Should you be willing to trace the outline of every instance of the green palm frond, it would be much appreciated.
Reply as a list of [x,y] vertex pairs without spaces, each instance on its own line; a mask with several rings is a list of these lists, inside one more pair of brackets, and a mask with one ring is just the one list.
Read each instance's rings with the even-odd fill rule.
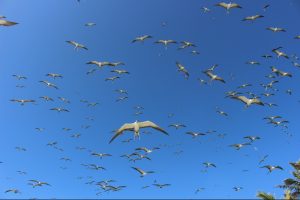
[[265,193],[266,192],[258,192],[257,197],[264,200],[275,200],[275,197],[273,195]]

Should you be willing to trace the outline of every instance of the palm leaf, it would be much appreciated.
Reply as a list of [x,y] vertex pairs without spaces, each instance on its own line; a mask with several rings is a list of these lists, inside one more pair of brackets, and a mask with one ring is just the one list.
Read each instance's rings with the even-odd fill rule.
[[273,195],[265,193],[266,192],[258,192],[257,197],[264,200],[275,200],[275,197]]

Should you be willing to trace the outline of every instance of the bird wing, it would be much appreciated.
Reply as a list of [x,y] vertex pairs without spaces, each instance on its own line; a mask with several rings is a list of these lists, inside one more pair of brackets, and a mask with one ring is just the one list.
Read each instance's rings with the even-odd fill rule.
[[253,98],[253,103],[264,106],[264,103],[259,100],[260,99],[255,98],[254,100]]
[[211,78],[213,78],[214,74],[210,73],[212,72],[208,70],[209,71],[204,71],[205,74]]
[[250,100],[246,97],[244,96],[233,96],[232,98],[239,100],[245,103],[246,103]]
[[227,8],[227,6],[228,4],[224,2],[219,2],[221,3],[216,4],[216,6],[221,6],[219,7]]
[[225,80],[218,76],[214,79],[220,81],[224,83],[225,83]]
[[150,121],[146,121],[142,122],[138,122],[138,124],[141,128],[146,127],[150,127],[162,132],[163,133],[167,135],[168,135],[168,133],[160,127],[154,123]]
[[123,133],[123,131],[128,130],[133,130],[134,128],[133,124],[131,123],[125,123],[124,125],[119,128],[116,132],[116,133],[112,138],[109,143],[110,143],[117,137]]
[[75,45],[78,44],[74,41],[65,41],[68,43],[72,45]]
[[134,167],[132,167],[133,169],[137,171],[141,174],[145,174],[146,173],[142,170],[138,168]]

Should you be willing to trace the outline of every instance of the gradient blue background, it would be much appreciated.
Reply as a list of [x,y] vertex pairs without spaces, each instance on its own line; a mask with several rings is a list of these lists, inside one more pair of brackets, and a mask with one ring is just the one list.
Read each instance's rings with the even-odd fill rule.
[[[12,27],[0,27],[1,48],[0,71],[0,152],[0,198],[188,198],[254,198],[258,191],[266,191],[281,197],[283,190],[274,187],[290,176],[291,169],[288,162],[299,160],[299,70],[291,64],[291,60],[280,58],[264,59],[260,55],[271,54],[273,48],[280,46],[289,54],[298,53],[300,41],[293,38],[300,33],[298,20],[300,16],[300,4],[296,1],[279,0],[273,1],[237,1],[244,9],[232,9],[228,15],[224,9],[213,6],[218,1],[180,0],[100,0],[83,0],[79,3],[74,0],[23,0],[0,0],[0,14],[20,24]],[[293,78],[277,78],[281,82],[275,86],[279,89],[275,96],[261,99],[280,105],[272,108],[256,106],[245,109],[242,103],[224,97],[224,93],[244,83],[251,83],[255,86],[243,90],[260,94],[265,90],[258,84],[270,82],[264,76],[268,74],[272,65],[294,74]],[[124,123],[137,120],[152,120],[171,133],[168,137],[156,131],[149,135],[142,134],[141,139],[123,144],[122,140],[133,137],[131,133],[125,133],[111,144],[107,144],[112,135],[111,131],[120,127]],[[117,68],[129,70],[131,75],[124,75],[113,83],[103,80],[114,75],[107,66],[91,75],[85,73],[93,67],[84,64],[90,60],[109,61],[123,61],[127,65]],[[152,161],[144,160],[133,163],[118,156],[133,152],[136,147],[145,146],[151,148],[163,144],[168,144],[150,155]],[[118,192],[108,192],[96,197],[97,186],[84,184],[90,180],[100,181],[104,179],[117,179],[116,185],[127,185],[125,189]],[[161,45],[152,44],[159,39],[187,40],[195,43],[200,54],[196,56],[190,53],[191,49],[177,50],[178,45],[170,45],[167,50]],[[208,79],[201,71],[216,63],[220,65],[215,72],[226,80],[226,85],[216,81],[209,85],[200,85],[196,78]],[[290,122],[288,130],[289,136],[280,128],[275,128],[261,119],[268,115],[281,115]],[[245,135],[257,135],[263,138],[250,146],[237,151],[227,145],[244,142]],[[259,168],[258,162],[266,154],[270,155],[264,164],[281,165],[285,170],[267,174],[267,170]],[[76,150],[75,146],[83,146],[92,151],[109,153],[114,156],[101,159],[91,156],[89,152]],[[184,133],[188,131],[207,131],[216,129],[217,133],[194,139]],[[14,98],[26,98],[38,100],[37,105],[29,104],[22,106],[8,101]],[[190,71],[190,77],[187,81],[176,69],[175,61],[181,62]],[[114,102],[119,95],[113,90],[121,88],[128,90],[130,99],[121,102]],[[30,178],[49,182],[52,186],[33,188],[27,184]],[[130,166],[157,171],[141,179]],[[141,43],[130,44],[134,37],[150,33],[154,38]],[[74,40],[86,45],[89,49],[76,51],[65,40]],[[80,166],[86,164],[93,163],[104,166],[107,171],[93,171]],[[254,22],[242,22],[243,17],[262,13],[265,17]],[[152,187],[142,190],[141,186],[150,185],[155,181],[172,185],[163,189]],[[48,88],[37,81],[48,80],[58,85],[59,90]],[[200,173],[204,168],[202,162],[214,162],[218,168],[210,168],[207,173]],[[275,33],[265,30],[270,26],[284,27],[287,33]],[[51,72],[63,74],[65,78],[53,80],[44,75]],[[188,127],[178,130],[168,128],[169,123],[183,123]],[[57,113],[49,109],[58,106],[66,107],[71,113]],[[88,107],[79,100],[85,99],[101,103],[95,107]],[[143,115],[135,116],[134,105],[142,105],[145,109]],[[45,145],[52,141],[57,141],[63,152]],[[39,97],[45,95],[55,98],[55,102],[43,102]],[[216,113],[216,105],[228,113],[228,117],[221,116]],[[26,75],[29,79],[19,81],[13,78],[12,74]],[[10,188],[18,188],[23,194],[3,193]],[[58,95],[67,98],[72,102],[66,105],[58,100]],[[261,62],[260,66],[245,65],[250,59]],[[208,13],[202,13],[201,6],[209,7],[212,11]],[[26,147],[26,152],[15,151],[16,146]],[[244,187],[239,193],[233,190],[234,185]],[[194,194],[197,187],[206,187],[204,191]],[[85,27],[86,22],[95,22],[97,26]],[[61,157],[71,157],[71,162],[61,161]],[[27,171],[28,175],[18,175],[17,170]],[[36,131],[37,126],[46,129],[41,134]],[[75,133],[83,134],[77,139],[69,136]],[[291,88],[294,94],[289,96],[284,91]],[[61,131],[63,127],[73,128],[70,132]],[[265,12],[262,8],[265,4],[272,4]],[[183,149],[183,154],[177,156],[173,153]],[[17,83],[25,85],[24,89],[16,88]],[[94,121],[86,120],[86,116],[94,116]],[[224,139],[217,137],[221,133],[227,134]],[[91,125],[90,129],[83,129],[81,125]],[[168,113],[175,113],[174,117],[168,119]],[[160,25],[166,21],[166,28]]]

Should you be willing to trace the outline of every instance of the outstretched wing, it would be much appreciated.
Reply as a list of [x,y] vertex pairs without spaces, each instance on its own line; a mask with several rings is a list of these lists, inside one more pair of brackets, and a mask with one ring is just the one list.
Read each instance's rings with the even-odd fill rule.
[[142,170],[138,168],[134,167],[132,167],[133,169],[137,171],[141,174],[142,174],[146,173]]
[[133,124],[125,123],[124,125],[117,130],[115,134],[112,138],[109,143],[110,143],[117,137],[123,133],[123,131],[128,130],[133,130],[134,128]]
[[167,135],[168,135],[168,133],[160,127],[154,123],[150,121],[145,121],[143,122],[138,122],[139,126],[139,127],[143,128],[144,127],[150,127],[162,132],[163,133]]
[[250,100],[246,97],[244,96],[233,96],[230,98],[236,99],[242,101],[242,102],[248,104],[246,103]]

